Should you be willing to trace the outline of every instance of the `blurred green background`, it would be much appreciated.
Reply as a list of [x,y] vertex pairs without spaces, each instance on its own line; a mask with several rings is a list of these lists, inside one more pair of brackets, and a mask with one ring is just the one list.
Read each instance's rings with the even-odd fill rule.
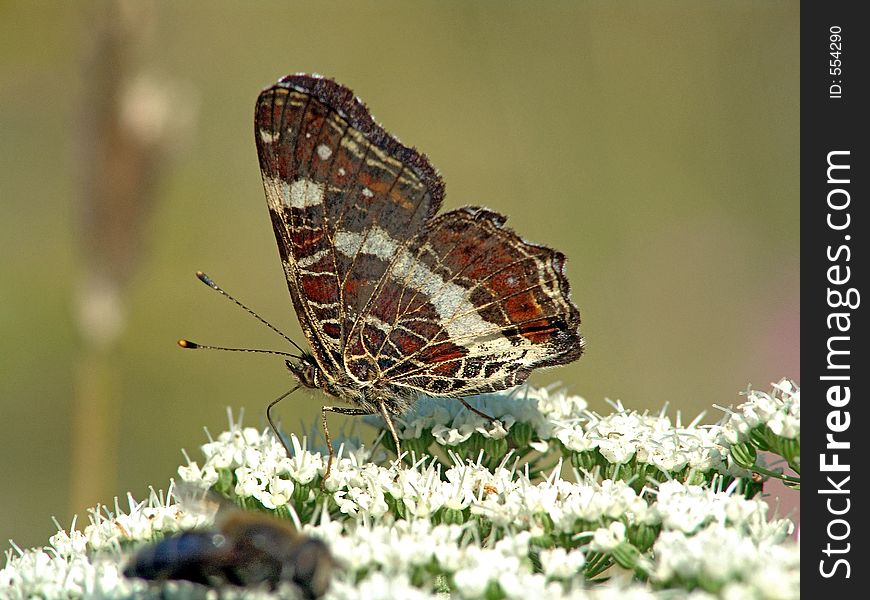
[[[183,352],[174,345],[179,336],[206,343],[287,349],[276,336],[193,279],[199,268],[295,338],[302,340],[285,286],[260,182],[252,128],[253,105],[259,90],[289,72],[318,72],[338,79],[359,94],[389,131],[427,153],[447,181],[446,208],[478,203],[505,214],[524,237],[562,250],[589,346],[580,362],[533,375],[535,384],[562,381],[599,411],[609,411],[604,398],[621,399],[629,406],[657,408],[666,402],[690,418],[713,403],[732,404],[748,383],[765,388],[783,375],[799,379],[799,2],[324,2],[163,2],[0,2],[0,482],[0,537],[27,546],[46,543],[53,514],[67,527],[73,514],[128,491],[142,499],[150,484],[164,489],[186,450],[197,459],[205,425],[215,434],[226,427],[225,407],[247,407],[246,423],[260,426],[267,402],[291,386],[279,357]],[[296,394],[279,409],[289,430],[311,426],[322,400],[316,393]]]

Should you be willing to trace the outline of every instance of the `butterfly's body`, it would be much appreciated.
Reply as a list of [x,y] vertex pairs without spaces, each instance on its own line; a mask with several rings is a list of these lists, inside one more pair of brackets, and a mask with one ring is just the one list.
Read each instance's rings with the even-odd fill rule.
[[362,385],[348,378],[341,379],[326,377],[311,355],[304,355],[300,362],[287,361],[287,367],[296,381],[304,387],[321,390],[328,395],[365,411],[361,414],[374,414],[380,412],[379,404],[383,403],[389,413],[397,416],[403,414],[420,394],[412,390],[403,389],[377,380]]

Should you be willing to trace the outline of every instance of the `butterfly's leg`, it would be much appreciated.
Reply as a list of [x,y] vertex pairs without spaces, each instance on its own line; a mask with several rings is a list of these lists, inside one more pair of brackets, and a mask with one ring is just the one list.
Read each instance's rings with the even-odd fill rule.
[[472,406],[462,398],[457,398],[467,409],[484,418],[490,421],[490,422],[494,422],[496,419],[479,410]]
[[397,458],[401,459],[401,451],[400,442],[394,426],[393,420],[388,411],[385,404],[382,400],[378,400],[377,402],[381,414],[391,434],[395,444]]
[[279,402],[297,390],[300,386],[297,385],[274,400],[269,404],[266,410],[267,419],[273,432],[286,451],[289,458],[292,454],[280,433],[271,415],[272,408]]
[[334,453],[328,428],[326,414],[328,412],[352,416],[361,416],[371,414],[373,412],[362,409],[346,407],[321,406],[321,421],[327,447],[329,453],[327,467],[321,482],[321,488],[323,488],[324,483],[329,477],[334,457]]

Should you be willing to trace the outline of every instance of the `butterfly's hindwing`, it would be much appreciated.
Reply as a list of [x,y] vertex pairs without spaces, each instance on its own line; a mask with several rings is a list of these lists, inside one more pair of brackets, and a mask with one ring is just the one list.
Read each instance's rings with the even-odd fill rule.
[[562,273],[563,257],[553,250],[525,242],[503,226],[504,218],[487,210],[468,207],[447,213],[431,221],[409,248],[395,248],[393,260],[358,326],[350,333],[344,359],[350,367],[363,356],[378,365],[382,380],[432,394],[461,396],[502,389],[522,382],[534,368],[569,362],[579,356],[583,343],[578,333],[579,313],[567,298],[567,284]]

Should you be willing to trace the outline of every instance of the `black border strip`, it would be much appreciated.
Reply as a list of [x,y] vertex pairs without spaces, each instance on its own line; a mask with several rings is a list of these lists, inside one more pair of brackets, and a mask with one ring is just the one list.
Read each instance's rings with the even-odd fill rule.
[[[870,23],[858,17],[859,2],[834,2],[802,2],[801,12],[801,199],[802,393],[808,404],[802,420],[802,500],[801,544],[802,586],[814,598],[816,591],[837,598],[863,597],[867,588],[862,576],[869,502],[862,497],[862,458],[870,456],[867,408],[869,372],[865,349],[870,344],[863,303],[870,302],[870,292],[864,284],[870,264],[867,259],[868,215],[868,178],[867,125],[870,103],[865,87],[869,65],[867,51]],[[848,465],[848,470],[823,470],[822,463]],[[829,434],[844,447],[827,448]]]

